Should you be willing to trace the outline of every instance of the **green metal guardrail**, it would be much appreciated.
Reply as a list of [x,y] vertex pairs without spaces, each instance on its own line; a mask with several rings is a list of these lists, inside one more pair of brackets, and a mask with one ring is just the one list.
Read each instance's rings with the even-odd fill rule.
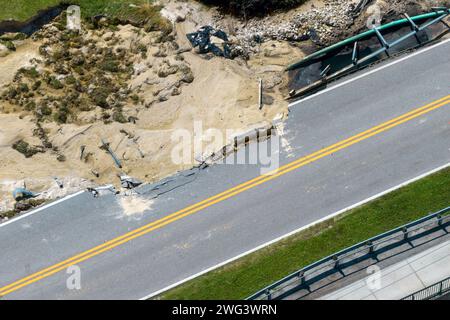
[[441,297],[448,292],[450,292],[450,277],[428,287],[418,291],[400,300],[430,300],[435,299]]
[[444,209],[402,226],[359,243],[322,259],[295,272],[250,296],[246,300],[274,300],[281,299],[293,293],[303,289],[308,288],[313,284],[329,276],[337,273],[341,273],[344,268],[375,258],[382,253],[395,249],[407,243],[411,244],[411,241],[422,238],[438,230],[445,230],[450,224],[450,206]]
[[[296,63],[292,64],[286,68],[286,71],[294,70],[304,65],[314,59],[317,59],[335,50],[339,49],[356,42],[370,37],[375,35],[378,36],[380,32],[402,26],[418,22],[423,21],[430,19],[434,19],[431,24],[435,23],[450,14],[450,8],[437,8],[434,12],[424,14],[412,17],[411,18],[407,16],[405,19],[397,20],[373,29],[364,32],[360,34],[347,39],[328,47],[321,50],[310,55],[300,61]],[[424,29],[426,27],[423,26],[420,28]]]
[[[346,66],[341,67],[330,74],[327,74],[332,70],[331,65],[326,66],[320,73],[320,75],[315,75],[303,85],[290,91],[288,99],[293,99],[307,94],[321,88],[329,82],[351,73],[369,65],[373,64],[372,60],[376,59],[376,63],[384,59],[380,56],[384,54],[388,57],[410,49],[414,49],[424,45],[441,37],[450,31],[450,27],[444,20],[450,13],[450,9],[444,8],[434,8],[434,12],[416,16],[412,18],[405,14],[405,19],[398,20],[379,27],[374,28],[356,36],[347,39],[336,44],[321,50],[288,67],[285,71],[292,72],[307,67],[316,63],[321,63],[330,57],[339,55],[339,51],[353,43],[353,52]],[[368,40],[374,36],[377,38],[381,46],[377,49],[368,55],[360,58],[359,40]],[[419,36],[420,32],[424,31],[431,26],[440,22],[443,23],[447,30],[427,41],[420,41]],[[411,27],[411,31],[392,41],[387,41],[381,32],[394,30],[399,27],[407,26]],[[408,49],[403,49],[397,52],[399,45],[412,37],[415,37],[418,45],[412,46]]]

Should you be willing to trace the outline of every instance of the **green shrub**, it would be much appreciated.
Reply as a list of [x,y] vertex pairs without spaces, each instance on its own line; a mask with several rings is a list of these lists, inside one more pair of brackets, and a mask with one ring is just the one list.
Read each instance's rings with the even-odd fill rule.
[[104,90],[101,89],[103,88],[95,88],[90,95],[91,100],[95,103],[95,105],[99,106],[102,108],[106,109],[110,108],[109,104],[108,104],[107,100],[109,93]]
[[5,96],[10,99],[14,99],[18,94],[18,92],[15,87],[11,87],[4,93],[4,97]]
[[39,89],[42,83],[39,79],[38,81],[34,82],[32,86],[32,90],[35,91]]
[[119,72],[120,69],[119,64],[116,60],[108,59],[103,61],[100,64],[100,68],[105,71],[115,73]]
[[136,94],[131,95],[130,97],[134,104],[138,104],[140,99],[139,100],[139,96]]
[[76,84],[76,80],[77,81],[75,77],[71,75],[69,76],[65,79],[66,84],[71,85]]
[[116,110],[113,114],[113,120],[120,123],[126,123],[128,122],[124,115],[123,116],[122,110]]
[[18,91],[22,92],[23,93],[29,92],[29,88],[27,84],[25,83],[19,83],[18,87]]
[[36,107],[36,103],[33,101],[30,102],[25,105],[25,110],[29,111],[33,111]]
[[16,51],[16,48],[13,42],[12,41],[8,41],[0,40],[0,44],[3,44],[8,50],[12,51]]
[[42,151],[38,149],[38,148],[30,146],[27,142],[23,140],[19,140],[12,145],[12,148],[20,153],[21,153],[27,158],[29,158],[38,153]]
[[67,123],[69,116],[70,110],[66,107],[63,106],[58,109],[58,110],[54,115],[54,120],[59,123],[64,124],[62,123]]
[[6,33],[1,36],[0,35],[0,40],[6,41],[10,41],[23,40],[27,38],[27,35],[23,33],[17,32],[19,33]]
[[56,89],[62,89],[64,87],[62,83],[57,79],[53,76],[51,76],[48,81],[48,84],[51,88]]
[[40,112],[43,116],[50,116],[52,113],[52,109],[45,104],[43,105],[39,108]]
[[0,218],[2,219],[6,219],[4,218],[10,219],[14,217],[17,213],[15,210],[9,210],[11,211],[1,212],[0,213]]
[[24,75],[29,78],[33,78],[34,79],[39,77],[39,73],[36,69],[35,67],[31,68],[20,68],[18,72]]

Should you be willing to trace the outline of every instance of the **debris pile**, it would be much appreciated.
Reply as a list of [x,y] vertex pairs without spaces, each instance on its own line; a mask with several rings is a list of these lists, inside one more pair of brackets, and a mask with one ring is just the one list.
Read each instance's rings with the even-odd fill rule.
[[354,18],[353,14],[355,9],[355,5],[352,1],[332,0],[325,0],[326,11],[323,7],[317,8],[313,8],[307,11],[297,13],[292,16],[286,21],[279,21],[273,22],[273,17],[269,16],[261,19],[256,18],[249,21],[246,26],[237,30],[236,36],[239,40],[244,50],[253,52],[260,42],[268,40],[291,41],[297,42],[309,39],[318,44],[324,45],[332,43],[338,35],[339,31],[347,29],[353,24]]
[[88,186],[87,191],[91,193],[94,197],[95,198],[97,198],[104,195],[109,195],[111,194],[116,195],[120,193],[115,189],[116,188],[112,185],[103,185],[105,186],[89,187]]
[[143,184],[143,182],[135,178],[131,177],[127,175],[122,175],[118,178],[120,178],[121,184],[122,187],[128,189],[133,189]]
[[[196,32],[187,34],[188,39],[194,48],[198,47],[198,53],[203,54],[210,52],[215,55],[231,59],[231,50],[227,34],[221,30],[217,30],[210,26],[203,26]],[[222,49],[217,45],[222,44]]]

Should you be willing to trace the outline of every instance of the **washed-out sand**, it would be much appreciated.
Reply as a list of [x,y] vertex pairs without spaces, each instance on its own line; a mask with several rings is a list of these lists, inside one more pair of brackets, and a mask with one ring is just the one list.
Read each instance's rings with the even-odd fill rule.
[[122,195],[118,196],[117,200],[122,210],[122,216],[130,218],[135,218],[139,219],[145,212],[151,210],[154,200],[146,199],[140,196],[134,195]]
[[[88,186],[110,183],[119,184],[118,175],[124,173],[147,182],[154,181],[196,165],[195,161],[189,164],[176,164],[172,158],[172,151],[177,142],[172,140],[172,135],[176,130],[185,129],[192,133],[195,121],[200,121],[205,131],[211,127],[224,133],[228,130],[243,131],[262,123],[269,123],[279,114],[287,115],[288,109],[285,99],[287,82],[283,70],[287,64],[304,56],[303,52],[285,42],[269,41],[261,45],[260,53],[255,55],[248,61],[227,59],[216,57],[207,60],[193,51],[182,53],[183,59],[191,67],[195,80],[183,86],[181,94],[172,96],[166,101],[152,103],[149,107],[139,106],[125,106],[125,112],[138,118],[136,124],[103,123],[95,112],[88,112],[80,115],[81,123],[59,125],[50,121],[42,124],[48,135],[49,140],[67,159],[63,162],[58,161],[54,152],[39,153],[28,159],[10,147],[14,142],[24,138],[28,143],[37,145],[41,142],[32,134],[35,125],[31,116],[18,113],[0,114],[0,180],[3,184],[0,190],[0,211],[10,209],[13,203],[11,194],[16,184],[11,182],[24,182],[34,192],[47,192],[49,198],[62,196]],[[164,58],[153,57],[155,48],[149,47],[148,57],[135,63],[141,69],[130,82],[131,86],[139,87],[143,97],[149,100],[154,99],[156,71],[145,66],[162,64],[163,59],[173,60],[174,54]],[[9,82],[18,69],[29,64],[29,58],[39,58],[38,43],[27,40],[16,52],[0,59],[0,68],[8,68],[8,75],[0,74],[0,88]],[[188,15],[185,21],[175,25],[176,41],[180,48],[191,47],[185,35],[207,22],[204,14],[201,23]],[[120,203],[128,216],[146,210],[152,205],[133,198],[121,198]],[[264,80],[265,92],[274,102],[259,111],[258,98],[259,78]],[[104,138],[123,164],[122,170],[116,167],[110,155],[99,148]],[[137,35],[132,26],[122,26],[116,34],[124,39],[131,39]],[[56,186],[54,177],[64,180],[65,188],[57,191],[48,191]],[[86,160],[80,160],[81,146],[89,156]],[[159,80],[161,85],[170,80],[170,76]],[[92,171],[100,173],[98,178],[93,175]]]
[[17,46],[16,51],[12,52],[4,57],[0,57],[0,91],[3,85],[11,81],[19,68],[22,67],[26,67],[31,65],[30,60],[40,57],[38,50],[40,43],[31,41],[27,39],[28,40],[21,41]]

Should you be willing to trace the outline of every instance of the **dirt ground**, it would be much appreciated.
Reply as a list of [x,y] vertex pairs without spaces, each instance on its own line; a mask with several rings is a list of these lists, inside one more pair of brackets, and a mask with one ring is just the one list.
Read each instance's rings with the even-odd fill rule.
[[[32,145],[39,144],[39,139],[32,134],[35,127],[32,115],[10,112],[0,114],[0,212],[13,208],[12,190],[24,185],[33,192],[42,192],[41,198],[53,199],[89,186],[110,183],[119,184],[118,174],[124,173],[147,182],[155,181],[196,164],[195,159],[198,155],[192,154],[193,163],[180,165],[173,162],[171,156],[175,142],[171,137],[173,132],[180,129],[193,131],[194,121],[202,121],[203,130],[214,128],[224,132],[228,129],[244,132],[247,128],[269,123],[279,114],[287,115],[287,104],[284,100],[286,80],[282,71],[287,64],[302,57],[302,51],[284,42],[270,41],[261,45],[260,52],[247,61],[241,59],[229,60],[217,56],[207,60],[192,50],[182,53],[184,63],[189,65],[195,78],[193,82],[184,86],[178,95],[173,95],[166,101],[155,100],[155,88],[171,84],[170,76],[160,80],[155,74],[156,65],[160,67],[166,60],[173,62],[174,56],[170,50],[165,58],[155,57],[153,53],[157,48],[150,45],[148,57],[135,62],[135,69],[139,69],[129,82],[130,87],[137,89],[147,104],[135,106],[126,106],[125,112],[138,118],[136,124],[115,122],[108,124],[99,121],[97,112],[88,112],[80,115],[80,122],[60,125],[53,122],[42,123],[50,142],[64,154],[66,161],[58,161],[54,153],[49,151],[26,158],[11,147],[14,142],[23,139]],[[40,43],[26,40],[17,46],[17,50],[0,59],[0,89],[12,80],[17,70],[30,64],[30,59],[41,58],[38,50]],[[185,33],[196,31],[201,26],[207,24],[212,18],[203,7],[186,8],[175,6],[170,12],[180,11],[184,21],[175,24],[176,36],[175,40],[180,48],[190,48]],[[101,139],[106,139],[123,164],[123,169],[117,168],[109,154],[99,148]],[[258,89],[260,77],[264,80],[265,93],[269,96],[270,102],[260,111],[258,104]],[[137,34],[132,26],[122,26],[115,34],[126,41]],[[85,146],[85,152],[91,156],[85,161],[80,160],[80,147]],[[63,190],[55,183],[55,177],[64,183]],[[99,179],[92,174],[93,170],[99,173]]]

